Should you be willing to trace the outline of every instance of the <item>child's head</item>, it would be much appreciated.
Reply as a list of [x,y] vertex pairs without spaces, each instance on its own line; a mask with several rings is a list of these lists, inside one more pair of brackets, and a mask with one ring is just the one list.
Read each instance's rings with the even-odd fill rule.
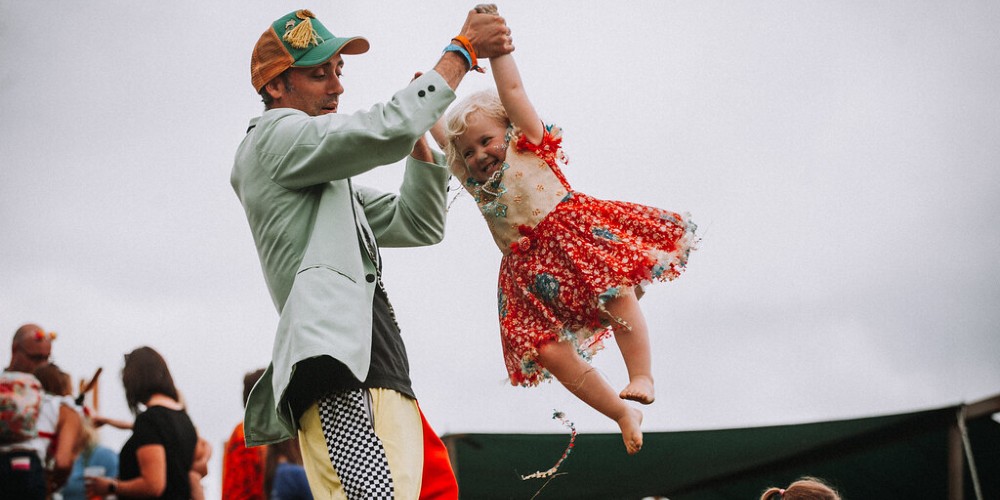
[[820,479],[812,477],[802,477],[784,489],[773,487],[767,489],[761,496],[761,500],[840,500],[841,498],[838,492],[829,486]]
[[501,167],[506,157],[508,137],[507,133],[510,122],[497,93],[492,90],[484,90],[473,94],[460,101],[448,114],[446,120],[446,131],[448,139],[445,149],[452,172],[464,182],[469,176],[480,182],[485,182],[495,171]]

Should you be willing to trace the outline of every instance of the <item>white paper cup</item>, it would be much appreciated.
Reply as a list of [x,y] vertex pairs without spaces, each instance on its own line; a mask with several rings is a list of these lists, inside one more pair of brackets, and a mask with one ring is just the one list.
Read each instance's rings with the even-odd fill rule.
[[106,473],[106,468],[103,466],[95,465],[93,466],[88,466],[84,468],[84,474],[83,472],[85,478],[96,477],[104,477]]

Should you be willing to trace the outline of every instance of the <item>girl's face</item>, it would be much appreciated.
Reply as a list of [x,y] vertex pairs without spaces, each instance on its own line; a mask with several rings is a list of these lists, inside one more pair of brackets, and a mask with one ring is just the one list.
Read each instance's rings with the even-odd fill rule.
[[506,134],[507,128],[506,124],[481,114],[474,114],[468,118],[468,128],[455,139],[455,145],[471,177],[480,182],[485,182],[496,171],[501,167],[505,159],[507,150]]

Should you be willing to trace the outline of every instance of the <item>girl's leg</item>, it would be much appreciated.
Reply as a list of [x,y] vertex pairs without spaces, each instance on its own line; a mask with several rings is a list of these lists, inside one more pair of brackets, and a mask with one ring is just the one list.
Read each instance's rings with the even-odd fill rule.
[[[606,307],[612,318],[614,336],[621,352],[629,375],[629,383],[621,392],[619,396],[623,399],[633,400],[643,404],[651,404],[655,398],[654,384],[651,369],[651,361],[649,335],[647,326],[634,291],[630,290],[607,302]],[[617,322],[613,318],[621,318],[629,327]]]
[[643,414],[637,409],[631,407],[615,394],[610,385],[585,361],[577,354],[574,347],[569,342],[551,341],[539,347],[538,361],[572,393],[587,404],[606,416],[616,421],[620,427],[625,445],[629,455],[638,452],[642,445],[642,433],[640,427]]

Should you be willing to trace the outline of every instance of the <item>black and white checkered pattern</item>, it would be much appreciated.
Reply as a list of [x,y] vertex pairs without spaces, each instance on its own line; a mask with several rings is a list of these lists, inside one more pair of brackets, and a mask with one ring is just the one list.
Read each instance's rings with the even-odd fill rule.
[[365,404],[366,389],[359,389],[342,392],[331,392],[319,400],[318,408],[320,420],[332,464],[340,479],[347,497],[351,500],[390,499],[394,498],[394,488],[383,444],[375,433],[370,416]]

